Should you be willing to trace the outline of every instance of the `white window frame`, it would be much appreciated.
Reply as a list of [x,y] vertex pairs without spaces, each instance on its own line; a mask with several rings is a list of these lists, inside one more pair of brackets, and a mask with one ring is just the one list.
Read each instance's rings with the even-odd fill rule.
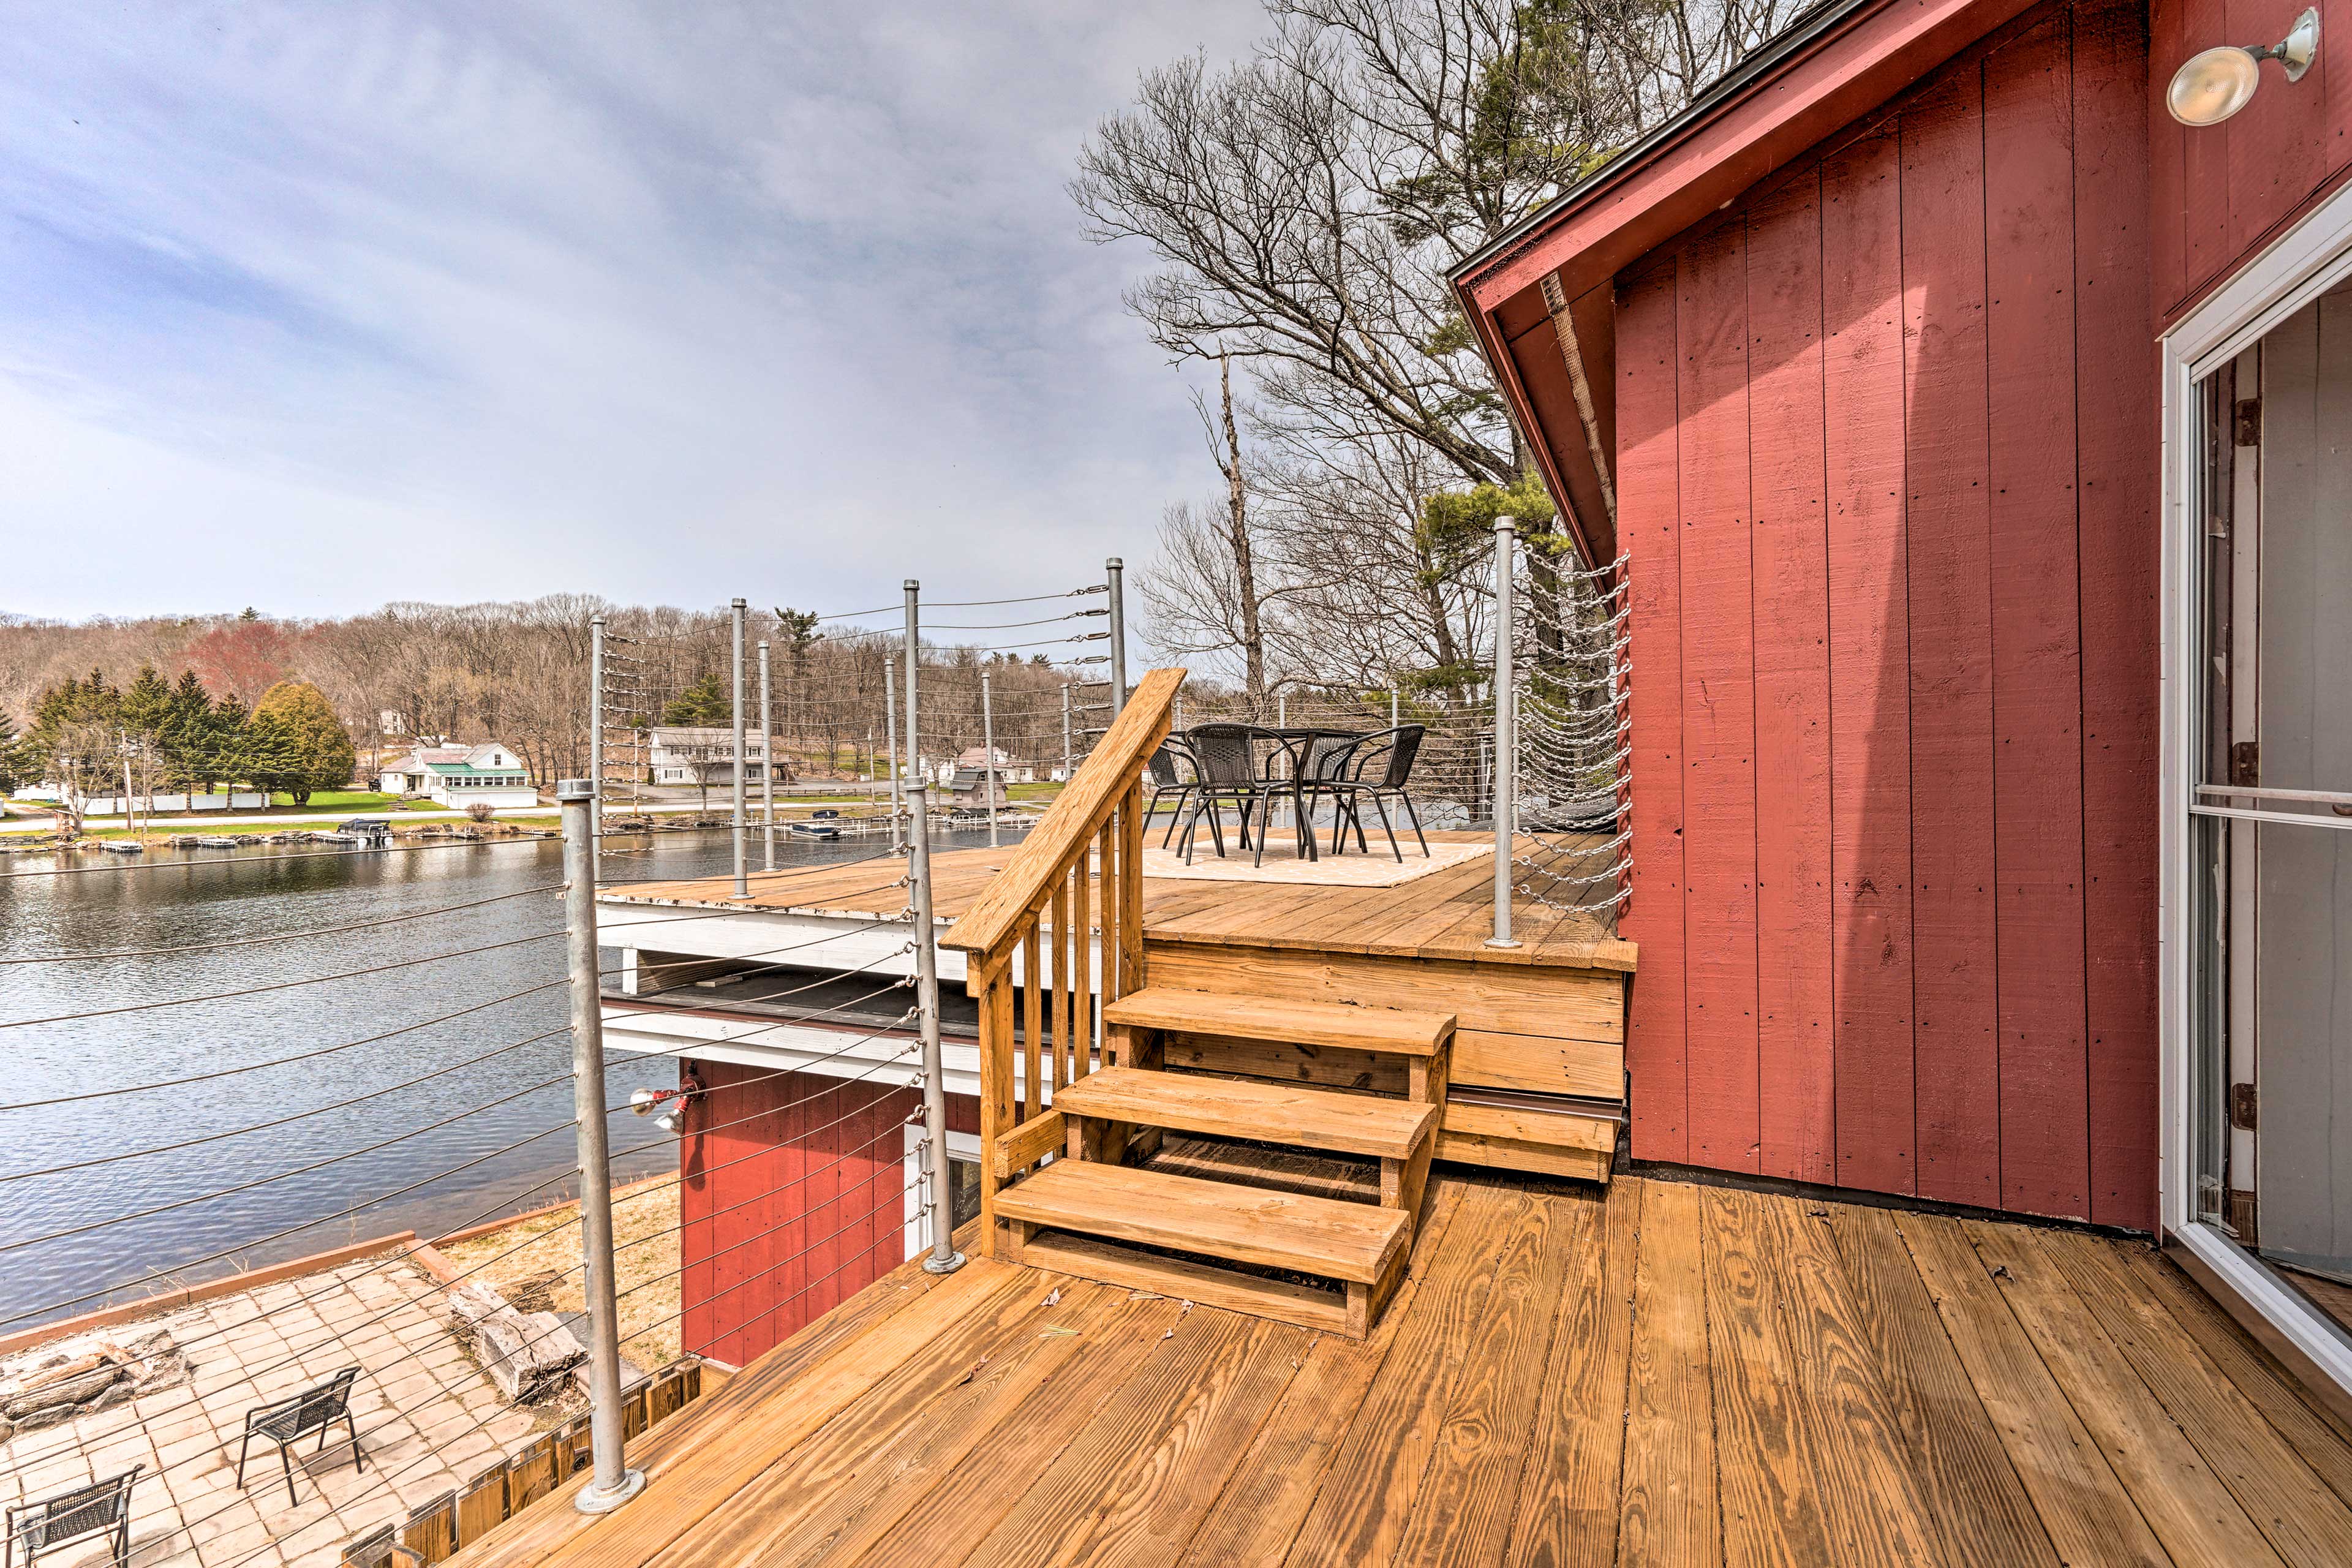
[[[920,1124],[910,1123],[903,1128],[904,1204],[906,1258],[910,1259],[931,1248],[929,1214],[924,1202],[929,1177],[921,1153],[925,1130]],[[982,1156],[979,1135],[950,1130],[946,1136],[950,1159],[978,1163]]]
[[[2189,829],[2197,770],[2197,716],[2203,689],[2196,658],[2200,440],[2198,383],[2352,273],[2352,185],[2335,193],[2193,309],[2162,337],[2162,529],[2159,953],[2160,1222],[2171,1238],[2324,1374],[2352,1393],[2352,1347],[2311,1305],[2216,1226],[2198,1219],[2194,1203],[2193,1045],[2190,979],[2196,942],[2189,892],[2194,843]],[[2203,807],[2201,815],[2234,815],[2225,808]]]

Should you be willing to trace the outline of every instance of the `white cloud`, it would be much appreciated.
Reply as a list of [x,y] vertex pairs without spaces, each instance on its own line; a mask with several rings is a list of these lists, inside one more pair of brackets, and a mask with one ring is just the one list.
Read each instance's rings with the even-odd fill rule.
[[236,607],[329,614],[398,597],[470,599],[570,589],[697,605],[747,595],[824,607],[879,601],[908,573],[974,598],[1082,581],[1107,552],[1142,553],[1161,504],[1203,480],[1181,386],[1118,310],[1118,286],[1149,258],[1086,246],[1062,187],[1086,130],[1127,100],[1137,70],[1196,47],[1237,54],[1261,27],[1251,0],[1144,9],[1040,3],[976,12],[936,5],[120,8],[0,4],[0,504],[15,562],[25,541],[185,541],[162,560],[98,548],[0,573],[0,609],[62,615]]

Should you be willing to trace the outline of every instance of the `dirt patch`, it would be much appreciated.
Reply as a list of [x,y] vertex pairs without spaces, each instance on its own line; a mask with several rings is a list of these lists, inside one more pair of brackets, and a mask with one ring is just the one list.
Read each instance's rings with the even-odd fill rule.
[[[679,1203],[677,1177],[665,1174],[614,1190],[615,1261],[625,1356],[643,1368],[665,1365],[680,1354]],[[520,1311],[584,1312],[578,1206],[576,1203],[438,1248],[461,1272],[488,1280]]]

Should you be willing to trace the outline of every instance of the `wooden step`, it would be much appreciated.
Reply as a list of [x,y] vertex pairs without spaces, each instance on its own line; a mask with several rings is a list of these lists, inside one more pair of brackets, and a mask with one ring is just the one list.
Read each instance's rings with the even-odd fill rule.
[[1453,1014],[1154,987],[1148,987],[1107,1005],[1102,1013],[1107,1026],[1215,1035],[1234,1038],[1326,1047],[1366,1048],[1426,1058],[1452,1037],[1456,1023]]
[[1294,1145],[1322,1151],[1404,1160],[1423,1145],[1441,1114],[1439,1106],[1364,1095],[1341,1094],[1295,1085],[1108,1067],[1064,1088],[1055,1096],[1054,1108],[1067,1116],[1091,1117],[1136,1125]]
[[1365,1286],[1380,1283],[1406,1249],[1413,1220],[1403,1211],[1233,1185],[1125,1166],[1063,1158],[996,1194],[997,1214],[1020,1225],[1047,1227],[1305,1273]]

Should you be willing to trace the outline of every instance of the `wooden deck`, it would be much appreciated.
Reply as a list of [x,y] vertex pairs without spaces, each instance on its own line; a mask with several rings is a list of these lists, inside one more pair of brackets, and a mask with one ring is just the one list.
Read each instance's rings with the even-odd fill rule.
[[[1304,949],[1372,955],[1633,971],[1635,945],[1615,938],[1603,914],[1591,910],[1563,910],[1521,897],[1514,905],[1514,930],[1524,946],[1500,951],[1481,945],[1491,929],[1492,858],[1480,857],[1390,889],[1147,878],[1144,882],[1147,936],[1151,940],[1268,949]],[[604,897],[714,908],[737,907],[824,915],[874,916],[890,913],[877,885],[887,880],[886,860],[751,876],[750,898],[736,900],[730,877],[607,885]],[[968,910],[1018,847],[1017,842],[1000,848],[941,851],[932,857],[935,917],[950,922]],[[1431,832],[1432,842],[1486,842],[1486,834]]]
[[559,1494],[460,1554],[467,1568],[551,1563],[730,1568],[736,1564],[1195,1564],[1581,1563],[2311,1564],[2352,1563],[2352,1437],[2174,1268],[2140,1245],[2084,1235],[1628,1178],[1601,1190],[1454,1173],[1434,1185],[1429,1235],[1392,1309],[1363,1342],[982,1260],[941,1281],[902,1268],[798,1335],[634,1450],[650,1486],[614,1517],[589,1523]]

